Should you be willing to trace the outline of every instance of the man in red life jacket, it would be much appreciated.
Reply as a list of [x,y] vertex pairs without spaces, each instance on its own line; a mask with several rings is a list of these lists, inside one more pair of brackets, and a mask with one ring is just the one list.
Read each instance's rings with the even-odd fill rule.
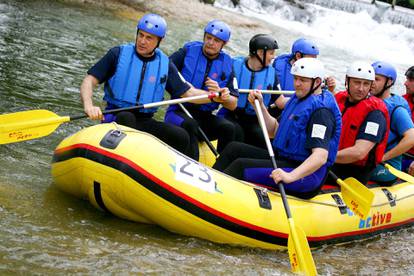
[[387,108],[383,101],[369,94],[371,86],[375,78],[375,73],[374,69],[370,64],[362,62],[354,62],[348,69],[346,75],[346,84],[347,90],[337,93],[335,97],[342,114],[342,129],[338,152],[332,171],[340,178],[354,177],[364,184],[368,182],[370,174],[377,164],[382,161],[388,138],[389,122],[389,118]]
[[[414,117],[413,113],[414,109],[414,66],[412,66],[405,72],[406,80],[404,84],[406,88],[406,94],[402,96],[407,100],[407,101],[411,110],[411,115],[414,123]],[[403,162],[402,169],[412,175],[414,175],[414,146],[408,153],[408,154],[403,157]]]

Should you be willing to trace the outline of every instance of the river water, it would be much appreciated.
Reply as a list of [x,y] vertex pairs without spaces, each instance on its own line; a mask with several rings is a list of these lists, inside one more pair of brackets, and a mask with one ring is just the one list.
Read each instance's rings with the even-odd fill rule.
[[[269,275],[290,274],[288,253],[220,245],[199,239],[172,234],[156,226],[143,225],[119,219],[96,210],[88,203],[62,193],[53,186],[50,174],[50,164],[53,150],[63,138],[93,123],[87,120],[79,120],[61,126],[52,135],[36,140],[0,146],[0,274],[42,274],[73,273],[90,274],[113,273],[192,274]],[[4,1],[0,2],[0,113],[9,113],[30,109],[47,109],[62,115],[73,115],[82,113],[79,97],[79,85],[87,69],[111,47],[134,39],[135,21],[123,18],[106,10],[66,4],[53,1]],[[367,241],[341,246],[328,246],[314,251],[313,255],[320,274],[327,275],[383,274],[392,275],[404,275],[414,273],[414,229],[406,229],[390,234],[386,234]],[[182,22],[177,20],[170,23],[169,36],[162,47],[169,54],[186,40],[201,38],[202,32],[196,22]],[[347,59],[358,55],[348,49],[332,47],[330,43],[323,43],[321,47],[325,54],[323,60],[331,63],[328,67],[337,78],[339,87]],[[240,28],[233,35],[233,42],[228,46],[231,54],[246,54],[246,42],[254,32],[247,30],[242,32]],[[278,36],[278,40],[291,42],[299,34],[274,25],[270,27]],[[399,61],[398,66],[400,76],[407,64]],[[95,94],[97,102],[102,97],[102,91]],[[284,42],[281,50],[288,49],[289,43]],[[402,80],[398,84],[402,89]]]

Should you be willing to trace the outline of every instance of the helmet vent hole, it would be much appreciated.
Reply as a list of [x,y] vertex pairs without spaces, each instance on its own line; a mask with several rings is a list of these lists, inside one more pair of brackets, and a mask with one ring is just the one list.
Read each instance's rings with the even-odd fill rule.
[[213,24],[211,26],[213,29],[215,25]]
[[304,66],[302,64],[301,69],[304,69]]
[[359,73],[361,71],[363,70],[360,68],[358,68]]

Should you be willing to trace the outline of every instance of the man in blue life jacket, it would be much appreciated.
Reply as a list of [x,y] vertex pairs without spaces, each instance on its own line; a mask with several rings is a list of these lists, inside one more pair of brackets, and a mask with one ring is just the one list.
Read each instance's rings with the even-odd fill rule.
[[276,155],[276,161],[278,169],[274,170],[267,150],[238,142],[233,142],[228,145],[217,160],[213,168],[224,172],[236,178],[276,188],[278,182],[283,182],[287,193],[303,198],[310,198],[317,194],[325,180],[329,167],[334,163],[339,143],[341,128],[341,115],[333,95],[321,87],[324,76],[324,66],[319,60],[312,58],[303,58],[293,64],[291,71],[294,77],[295,94],[287,104],[281,115],[280,123],[268,113],[267,109],[263,102],[263,97],[258,91],[250,92],[248,101],[253,104],[256,97],[259,100],[267,129],[270,137],[275,137],[272,145]]
[[[272,90],[278,90],[278,82],[274,68],[271,63],[275,55],[275,50],[279,48],[277,41],[269,35],[263,34],[258,34],[253,36],[249,42],[249,57],[237,57],[233,59],[233,71],[238,84],[238,88],[243,89]],[[265,148],[266,146],[260,126],[254,108],[248,101],[248,93],[240,93],[237,103],[237,107],[233,112],[224,107],[219,110],[218,116],[222,116],[236,124],[236,126],[240,127],[243,134],[244,142],[248,144]],[[264,94],[263,99],[264,105],[268,107],[270,103],[271,94]]]
[[[291,53],[283,54],[279,56],[274,60],[273,65],[276,71],[277,76],[279,81],[281,90],[285,91],[289,91],[294,90],[293,76],[290,72],[293,63],[300,59],[305,57],[312,58],[316,58],[319,54],[319,49],[317,45],[312,41],[308,39],[304,38],[299,38],[292,44]],[[282,95],[276,95],[272,97],[272,102],[276,103],[272,107],[282,110],[289,98]],[[325,78],[325,83],[328,89],[333,92],[336,86],[336,83],[334,78],[330,76]]]
[[[411,111],[407,102],[402,96],[391,94],[391,88],[395,83],[397,76],[397,71],[391,64],[381,61],[377,61],[372,64],[375,71],[375,79],[371,88],[371,94],[383,100],[387,107],[390,118],[390,130],[386,149],[382,160],[399,170],[402,168],[402,154],[408,151],[412,147],[414,146],[414,125],[411,119]],[[382,184],[393,184],[397,179],[397,177],[389,172],[384,166],[380,164],[376,168],[371,175],[371,180],[379,182]]]
[[[136,39],[135,44],[127,44],[112,48],[89,70],[80,87],[80,91],[85,113],[92,119],[103,119],[101,108],[93,104],[93,91],[99,83],[105,83],[104,90],[104,99],[107,104],[106,109],[114,109],[139,105],[163,100],[165,89],[175,98],[199,95],[206,95],[206,91],[195,89],[182,80],[175,66],[158,47],[165,36],[167,29],[167,24],[161,16],[154,14],[145,14],[138,22]],[[148,109],[138,109],[105,115],[104,122],[114,121],[120,124],[150,133],[167,143],[184,154],[188,154],[190,140],[188,134],[182,129],[171,124],[157,121],[152,117],[158,108],[150,108]],[[210,99],[195,101],[199,103],[210,102]]]
[[191,156],[197,161],[199,155],[198,148],[198,128],[200,127],[211,140],[218,139],[218,144],[217,149],[219,153],[231,141],[241,139],[241,135],[233,123],[225,119],[216,116],[212,112],[218,108],[220,104],[232,111],[236,108],[238,93],[233,86],[232,58],[222,50],[230,38],[231,30],[227,24],[219,20],[212,20],[206,26],[204,30],[204,37],[203,42],[195,41],[186,43],[184,46],[170,56],[170,60],[174,63],[186,81],[196,88],[212,92],[223,90],[221,96],[213,99],[210,103],[204,104],[184,104],[185,107],[194,118],[190,118],[178,105],[173,105],[169,107],[165,115],[165,122],[171,123],[181,127],[190,135]]

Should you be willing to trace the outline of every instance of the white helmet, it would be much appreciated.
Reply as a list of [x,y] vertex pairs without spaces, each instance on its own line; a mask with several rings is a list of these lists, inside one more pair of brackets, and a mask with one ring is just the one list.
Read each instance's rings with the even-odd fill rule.
[[322,81],[325,75],[325,71],[324,66],[321,61],[315,58],[310,58],[306,57],[298,60],[294,63],[290,71],[292,75],[295,75],[313,79],[320,78]]
[[363,79],[373,81],[375,80],[375,72],[374,68],[368,63],[359,61],[352,63],[348,68],[346,74],[347,77]]

